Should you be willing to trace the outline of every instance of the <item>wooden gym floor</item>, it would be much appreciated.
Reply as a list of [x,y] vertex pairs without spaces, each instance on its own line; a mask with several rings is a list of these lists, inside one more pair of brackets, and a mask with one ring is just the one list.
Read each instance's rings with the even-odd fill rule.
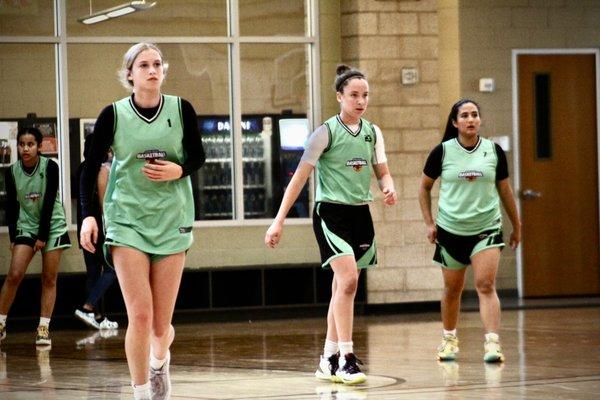
[[[435,349],[439,342],[441,326],[436,313],[358,317],[355,323],[355,352],[365,364],[364,369],[368,376],[366,384],[353,387],[319,381],[313,376],[324,340],[325,318],[296,319],[252,322],[185,324],[176,325],[177,336],[173,346],[171,367],[172,399],[328,399],[549,399],[597,399],[600,391],[600,306],[586,307],[534,309],[504,311],[501,336],[507,361],[503,364],[487,365],[483,362],[483,335],[478,312],[463,312],[458,333],[461,343],[458,362],[439,363],[435,359]],[[34,344],[34,332],[11,332],[9,318],[8,335],[0,347],[0,399],[132,399],[123,347],[124,331],[104,332],[81,330],[51,330],[52,348],[46,351],[37,350]]]

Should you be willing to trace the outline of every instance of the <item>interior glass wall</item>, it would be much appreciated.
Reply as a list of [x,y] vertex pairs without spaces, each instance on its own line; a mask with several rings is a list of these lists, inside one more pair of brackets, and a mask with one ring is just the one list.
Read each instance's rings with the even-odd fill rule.
[[[309,113],[308,90],[308,46],[303,44],[242,44],[241,49],[241,56],[243,159],[244,210],[246,218],[272,218],[277,213],[284,191],[292,176],[303,152],[303,146],[309,130],[307,117]],[[308,217],[308,184],[302,191],[299,198],[290,212],[289,217]]]
[[[183,0],[157,1],[155,7],[92,24],[82,24],[81,18],[124,3],[113,0],[71,1],[36,0],[24,2],[0,2],[0,157],[0,167],[5,169],[16,160],[15,128],[29,123],[38,125],[48,138],[43,144],[47,155],[61,161],[60,140],[69,140],[68,163],[62,163],[61,172],[70,178],[61,181],[61,191],[70,194],[70,222],[75,224],[78,192],[77,168],[83,158],[82,144],[86,135],[92,132],[95,120],[104,107],[130,94],[118,83],[117,74],[124,52],[141,37],[158,43],[170,67],[162,92],[179,96],[189,101],[195,108],[206,155],[206,163],[200,171],[192,175],[196,220],[203,221],[271,218],[276,211],[310,126],[307,116],[311,115],[309,54],[314,41],[308,36],[308,0]],[[67,31],[58,36],[54,31],[56,9],[65,13]],[[308,199],[305,188],[301,205],[292,210],[290,217],[308,217]],[[1,173],[0,182],[0,225],[5,225],[5,203],[4,177]],[[62,132],[57,120],[57,108],[68,123],[68,132]],[[241,114],[241,132],[236,131],[232,116]],[[239,25],[240,35],[229,34],[231,27]],[[232,15],[240,15],[237,24],[230,20]],[[244,211],[243,215],[235,215],[241,204]],[[236,149],[242,148],[241,157],[236,159]],[[57,98],[67,106],[57,107]]]
[[8,0],[0,1],[0,36],[49,36],[54,34],[54,0],[48,0],[20,1]]
[[95,0],[89,1],[78,0],[74,1],[67,1],[67,33],[72,36],[151,36],[155,37],[166,36],[226,36],[228,27],[227,22],[227,0],[172,0],[149,1],[145,3],[157,2],[153,7],[140,11],[92,24],[85,24],[79,21],[90,15],[95,15],[127,2],[116,0]]
[[41,150],[44,155],[52,158],[59,164],[61,137],[57,128],[56,107],[56,95],[55,44],[0,44],[0,181],[0,225],[6,225],[6,199],[5,174],[11,164],[17,162],[18,156],[16,137],[18,128],[29,126],[34,126],[40,129],[44,135]]
[[295,36],[303,36],[307,34],[307,5],[305,0],[239,0],[240,30],[243,36],[267,36],[272,35]]

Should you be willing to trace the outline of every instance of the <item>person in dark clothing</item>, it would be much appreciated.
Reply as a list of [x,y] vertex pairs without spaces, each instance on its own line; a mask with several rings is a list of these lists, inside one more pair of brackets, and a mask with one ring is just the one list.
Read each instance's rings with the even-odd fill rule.
[[[96,247],[94,254],[78,245],[82,249],[86,270],[86,299],[84,304],[76,309],[74,314],[79,319],[92,328],[104,330],[109,329],[118,329],[118,322],[111,321],[100,312],[98,305],[108,288],[112,285],[116,278],[115,270],[107,264],[103,254],[101,245],[104,241],[101,212],[102,194],[98,189],[100,187],[105,187],[108,176],[107,170],[109,169],[109,161],[107,156],[107,162],[104,163],[98,176],[98,180],[92,201],[94,201],[94,216],[99,222],[99,235],[98,242],[101,246]],[[78,167],[76,173],[77,182],[80,183],[82,172],[85,166],[86,160],[89,156],[93,134],[91,134],[85,137],[84,146],[84,160]],[[81,228],[82,216],[80,201],[78,201],[77,214],[78,242]]]

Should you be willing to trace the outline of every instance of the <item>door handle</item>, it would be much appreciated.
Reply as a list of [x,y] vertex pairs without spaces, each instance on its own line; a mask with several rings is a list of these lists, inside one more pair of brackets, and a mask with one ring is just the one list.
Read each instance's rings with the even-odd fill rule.
[[542,197],[542,193],[540,191],[536,191],[531,189],[525,189],[521,191],[521,198],[525,200],[530,199],[535,199],[540,198]]

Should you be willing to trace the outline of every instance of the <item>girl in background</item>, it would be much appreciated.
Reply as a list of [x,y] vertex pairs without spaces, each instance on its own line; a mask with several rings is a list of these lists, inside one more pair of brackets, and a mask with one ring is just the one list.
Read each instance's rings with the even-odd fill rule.
[[[445,133],[441,143],[432,150],[426,162],[419,191],[420,206],[427,229],[427,238],[436,248],[433,261],[441,266],[444,282],[444,290],[441,305],[443,327],[442,342],[438,348],[437,358],[442,361],[455,360],[458,350],[457,328],[461,297],[464,285],[466,267],[472,264],[475,284],[479,299],[480,314],[485,329],[484,362],[502,362],[505,358],[499,341],[500,305],[495,286],[501,250],[504,246],[500,201],[506,210],[513,228],[509,243],[512,249],[516,249],[521,239],[521,225],[509,179],[506,157],[501,147],[490,140],[480,137],[479,133],[481,124],[480,109],[477,103],[468,99],[462,99],[453,105],[448,117]],[[431,210],[431,188],[440,177],[439,210],[435,222]]]
[[7,195],[7,214],[11,252],[11,261],[8,273],[0,292],[0,341],[5,338],[7,315],[16,295],[17,290],[35,253],[40,250],[42,254],[42,273],[41,314],[35,342],[37,346],[50,346],[49,326],[55,303],[57,278],[62,250],[71,246],[64,212],[58,191],[59,185],[59,167],[54,161],[40,154],[43,136],[40,130],[34,127],[27,127],[20,130],[17,135],[17,144],[20,159],[5,171],[5,179]]

